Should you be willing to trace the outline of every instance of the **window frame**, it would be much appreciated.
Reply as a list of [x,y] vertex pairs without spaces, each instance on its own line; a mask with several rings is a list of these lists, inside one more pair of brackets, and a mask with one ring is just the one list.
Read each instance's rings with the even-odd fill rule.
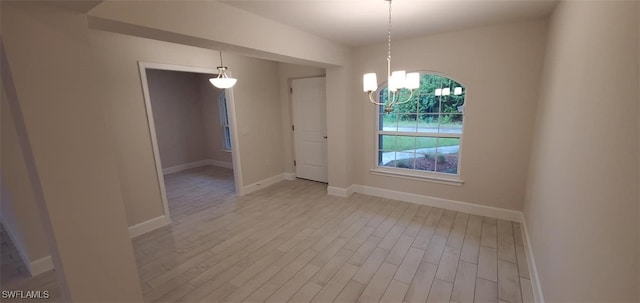
[[226,92],[222,91],[218,96],[218,106],[220,126],[222,131],[222,151],[230,152],[232,151],[231,136],[228,115],[228,109],[226,101]]
[[[425,74],[435,75],[449,79],[461,84],[464,90],[464,109],[462,113],[462,124],[460,134],[454,133],[411,132],[389,131],[380,130],[380,110],[381,106],[375,105],[374,114],[374,146],[373,150],[374,154],[372,166],[370,173],[376,175],[388,176],[420,181],[423,181],[442,184],[460,186],[464,183],[462,172],[462,161],[464,134],[466,119],[465,114],[467,109],[466,107],[468,100],[468,88],[463,83],[448,75],[439,72],[429,71],[418,71],[421,76]],[[453,174],[431,171],[381,166],[379,162],[380,142],[380,135],[387,135],[419,137],[444,138],[459,138],[458,162],[457,174]],[[383,89],[387,87],[387,81],[383,81],[378,87],[376,94],[378,97]],[[442,115],[442,112],[437,113]]]

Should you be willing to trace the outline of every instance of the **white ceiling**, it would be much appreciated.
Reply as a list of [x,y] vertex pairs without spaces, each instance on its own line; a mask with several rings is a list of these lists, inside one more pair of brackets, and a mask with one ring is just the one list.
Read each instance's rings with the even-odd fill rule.
[[[331,40],[353,46],[359,46],[386,42],[387,36],[388,3],[382,0],[220,0],[222,2],[240,9],[286,24]],[[394,0],[392,10],[393,40],[489,25],[544,17],[549,15],[557,4],[558,0]]]

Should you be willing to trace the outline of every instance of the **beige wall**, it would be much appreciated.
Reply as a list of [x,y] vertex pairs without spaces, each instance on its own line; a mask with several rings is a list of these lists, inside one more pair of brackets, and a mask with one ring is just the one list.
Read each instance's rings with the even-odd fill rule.
[[354,138],[359,138],[361,134],[352,132],[354,125],[354,121],[352,113],[354,106],[352,96],[353,90],[358,90],[357,86],[351,86],[351,81],[354,77],[359,79],[358,73],[354,73],[353,67],[351,63],[338,67],[330,67],[326,69],[327,124],[328,174],[329,187],[346,188],[355,183],[352,174],[353,164],[351,155],[351,151],[358,145],[358,142],[354,142]]
[[244,186],[284,173],[283,156],[283,137],[281,120],[280,95],[278,75],[278,63],[271,61],[245,57],[230,54],[225,56],[225,65],[228,65],[234,76],[238,81],[233,90],[237,123],[238,141],[240,148],[240,158],[242,162],[242,176]]
[[157,140],[162,166],[164,168],[200,161],[206,159],[205,134],[202,109],[203,105],[200,98],[198,81],[201,80],[197,74],[173,71],[148,69],[146,72]]
[[102,84],[105,91],[105,114],[110,134],[113,138],[119,179],[127,213],[128,225],[132,226],[163,215],[164,213],[152,150],[150,132],[147,122],[140,75],[138,68],[138,61],[150,62],[215,69],[217,62],[216,53],[208,50],[141,38],[93,30],[89,30],[89,38],[101,72],[107,80]]
[[[120,180],[130,227],[131,226],[163,215],[159,186],[156,176],[155,163],[152,155],[151,144],[138,68],[138,61],[215,69],[218,64],[218,52],[209,50],[147,39],[100,31],[90,30],[91,43],[98,56],[102,73],[110,80],[103,84],[109,101],[105,106],[107,110],[107,119],[114,138]],[[283,172],[282,159],[282,139],[277,70],[277,64],[273,62],[225,53],[225,63],[239,80],[234,88],[236,109],[242,164],[243,183],[247,185]]]
[[[503,208],[521,210],[524,192],[533,123],[546,35],[546,22],[543,20],[500,25],[394,42],[392,69],[405,69],[409,71],[436,71],[452,77],[465,85],[467,92],[460,173],[464,181],[462,187],[373,175],[368,172],[375,165],[374,108],[368,100],[367,95],[361,92],[361,76],[353,77],[353,132],[354,142],[351,157],[355,166],[354,175],[355,183],[370,186]],[[386,73],[385,57],[386,45],[376,45],[357,49],[354,54],[355,74],[361,75],[367,72],[376,72],[379,76]]]
[[559,4],[551,19],[538,108],[525,207],[525,217],[544,297],[547,302],[611,302],[615,301],[638,302],[639,272],[638,167],[639,163],[638,130],[638,2],[589,2],[567,1]]
[[1,111],[1,147],[2,179],[2,195],[0,203],[0,218],[5,228],[10,234],[14,243],[21,253],[26,264],[35,261],[50,255],[40,217],[40,213],[37,207],[34,190],[20,144],[19,134],[16,129],[16,125],[6,96],[2,90]]
[[292,86],[292,80],[295,79],[325,76],[325,72],[323,68],[284,63],[278,63],[281,109],[281,115],[283,138],[283,153],[284,171],[288,173],[295,173],[295,167],[293,166],[294,156],[293,134],[291,126],[293,125],[292,104],[290,89]]
[[[108,81],[99,71],[89,40],[85,15],[41,5],[2,1],[2,39],[9,65],[2,64],[3,82],[9,98],[19,109],[28,140],[28,152],[24,153],[26,162],[33,164],[37,182],[36,199],[55,265],[57,274],[60,279],[64,301],[79,302],[99,301],[110,302],[139,302],[143,300],[132,247],[127,228],[125,213],[111,141],[104,118],[105,87],[100,84]],[[15,177],[4,175],[8,179]]]
[[204,133],[205,151],[207,159],[227,163],[231,165],[232,159],[232,155],[230,151],[225,151],[223,129],[220,120],[220,113],[218,103],[218,97],[224,91],[213,86],[209,81],[212,75],[199,74],[197,80],[199,96],[202,107],[203,125]]

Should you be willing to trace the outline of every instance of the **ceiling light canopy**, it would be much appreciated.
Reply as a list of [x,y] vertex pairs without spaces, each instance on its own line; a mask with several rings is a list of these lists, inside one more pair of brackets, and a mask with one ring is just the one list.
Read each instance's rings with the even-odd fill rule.
[[[378,101],[374,100],[374,93],[378,88],[377,77],[375,73],[368,73],[363,75],[363,91],[368,93],[369,99],[373,104],[384,106],[385,112],[389,113],[393,111],[393,105],[402,104],[407,102],[412,98],[414,90],[420,87],[420,77],[419,73],[407,73],[403,70],[391,72],[391,24],[392,0],[384,0],[388,2],[389,9],[388,22],[388,39],[387,68],[387,85],[388,93],[385,100]],[[404,100],[400,100],[400,93],[402,89],[406,89],[410,91],[409,97]]]
[[216,78],[211,78],[208,80],[212,83],[211,84],[220,89],[225,89],[233,87],[236,83],[237,79],[229,77],[227,74],[227,67],[223,65],[222,54],[221,50],[220,52],[220,66],[217,67],[218,71],[218,74]]

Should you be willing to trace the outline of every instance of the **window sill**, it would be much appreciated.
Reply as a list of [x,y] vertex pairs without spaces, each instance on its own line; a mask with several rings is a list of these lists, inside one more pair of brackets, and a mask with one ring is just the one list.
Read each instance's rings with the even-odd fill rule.
[[233,151],[224,149],[219,151],[224,152],[230,153]]
[[400,172],[396,170],[381,168],[373,168],[375,169],[370,169],[370,173],[376,175],[396,177],[413,180],[429,182],[448,185],[458,186],[462,186],[465,182],[458,176],[453,175],[451,176],[438,176],[424,173],[414,172]]

